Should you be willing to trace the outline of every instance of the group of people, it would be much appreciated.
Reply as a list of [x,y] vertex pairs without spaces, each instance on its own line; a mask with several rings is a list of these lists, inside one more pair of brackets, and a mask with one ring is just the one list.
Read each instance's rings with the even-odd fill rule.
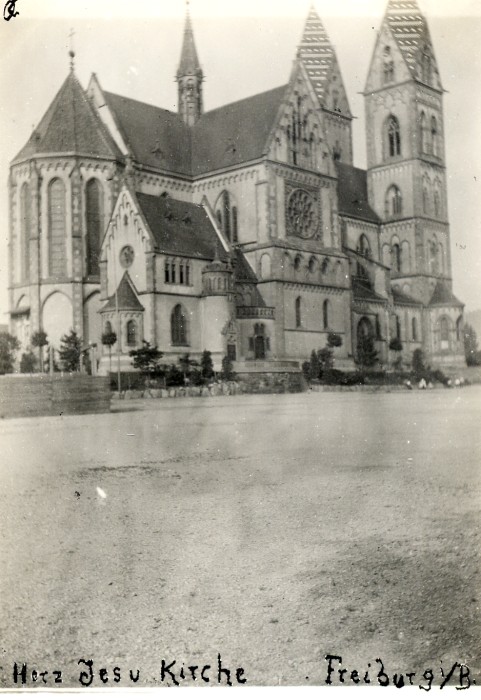
[[[465,380],[462,376],[461,378],[457,378],[453,381],[452,379],[448,379],[446,385],[449,388],[462,386],[465,384]],[[423,377],[417,384],[417,387],[421,390],[432,389],[435,387],[431,381],[427,382]],[[405,385],[408,390],[413,390],[413,385],[410,380],[406,380]]]

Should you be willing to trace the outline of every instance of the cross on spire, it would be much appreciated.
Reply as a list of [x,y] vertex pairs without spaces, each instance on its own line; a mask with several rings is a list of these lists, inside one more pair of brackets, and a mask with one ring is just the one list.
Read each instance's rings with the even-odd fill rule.
[[75,32],[73,28],[71,28],[68,36],[69,38],[69,42],[70,48],[69,52],[70,60],[70,70],[73,71],[74,69],[74,65],[75,53],[73,43],[73,38],[75,34]]

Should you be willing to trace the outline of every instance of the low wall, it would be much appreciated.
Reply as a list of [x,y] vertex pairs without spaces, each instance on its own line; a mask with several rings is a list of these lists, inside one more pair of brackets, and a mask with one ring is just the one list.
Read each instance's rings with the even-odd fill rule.
[[110,412],[110,388],[108,378],[76,374],[64,376],[54,375],[12,375],[0,376],[0,418],[31,416],[41,416],[97,413]]

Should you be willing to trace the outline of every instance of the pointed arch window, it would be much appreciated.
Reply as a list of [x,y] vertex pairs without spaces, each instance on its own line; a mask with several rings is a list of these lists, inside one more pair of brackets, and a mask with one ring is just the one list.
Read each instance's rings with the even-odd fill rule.
[[87,275],[95,276],[99,275],[99,262],[101,242],[103,231],[103,192],[101,184],[96,178],[92,178],[87,182],[86,189],[86,214],[87,228],[86,247],[87,269]]
[[127,321],[126,328],[126,339],[128,347],[135,347],[137,344],[137,325],[135,321],[131,319]]
[[184,346],[188,344],[188,338],[187,315],[182,305],[178,304],[174,308],[171,314],[171,339],[172,345],[182,345]]
[[394,272],[401,272],[401,249],[399,243],[394,243],[391,248],[391,267]]
[[450,325],[448,317],[442,317],[439,324],[440,340],[441,350],[448,350],[450,346]]
[[434,213],[435,217],[439,217],[441,213],[440,208],[440,195],[438,190],[436,189],[434,193]]
[[63,182],[60,178],[55,178],[48,184],[48,277],[61,277],[66,275],[66,197],[65,186]]
[[357,248],[357,252],[361,255],[367,258],[371,258],[371,251],[369,241],[365,234],[361,234],[358,244]]
[[31,202],[29,185],[25,182],[22,186],[20,196],[20,213],[21,235],[21,280],[25,282],[29,282],[30,251],[31,213]]
[[387,218],[392,217],[398,216],[402,214],[403,207],[401,191],[396,185],[392,185],[388,190],[386,194],[385,209]]
[[395,157],[401,155],[401,138],[400,127],[398,119],[393,115],[391,115],[388,120],[387,125],[387,131],[388,153],[389,157]]
[[428,215],[429,211],[429,196],[427,184],[423,184],[423,213]]
[[323,303],[323,329],[326,330],[329,328],[330,316],[330,302],[327,298]]
[[234,243],[238,243],[238,210],[233,197],[226,189],[218,197],[215,208],[216,216],[219,226],[223,234],[228,241]]
[[296,328],[301,328],[302,324],[302,301],[300,296],[296,298],[295,303],[295,322]]
[[104,334],[112,334],[113,331],[111,322],[110,321],[106,321],[104,327]]
[[426,116],[424,112],[422,112],[420,118],[420,131],[421,153],[427,153],[428,151],[427,125]]

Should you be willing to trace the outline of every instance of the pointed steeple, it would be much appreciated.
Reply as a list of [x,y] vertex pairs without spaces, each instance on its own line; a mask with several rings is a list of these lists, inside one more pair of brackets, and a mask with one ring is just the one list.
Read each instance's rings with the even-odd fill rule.
[[89,154],[109,158],[122,156],[119,150],[91,105],[72,68],[56,96],[27,143],[14,160],[24,159],[36,154],[59,153],[74,153]]
[[318,14],[313,5],[311,5],[297,53],[297,57],[303,63],[320,103],[323,104],[332,68],[336,60],[335,53],[321,19]]
[[386,11],[383,23],[387,25],[400,50],[412,76],[413,77],[438,89],[442,89],[435,59],[433,47],[427,22],[419,7],[417,0],[388,0]]
[[195,44],[193,31],[189,8],[189,4],[187,1],[187,9],[182,48],[179,65],[176,76],[178,84],[178,110],[185,123],[192,125],[196,122],[203,112],[202,90],[203,74],[199,61]]

